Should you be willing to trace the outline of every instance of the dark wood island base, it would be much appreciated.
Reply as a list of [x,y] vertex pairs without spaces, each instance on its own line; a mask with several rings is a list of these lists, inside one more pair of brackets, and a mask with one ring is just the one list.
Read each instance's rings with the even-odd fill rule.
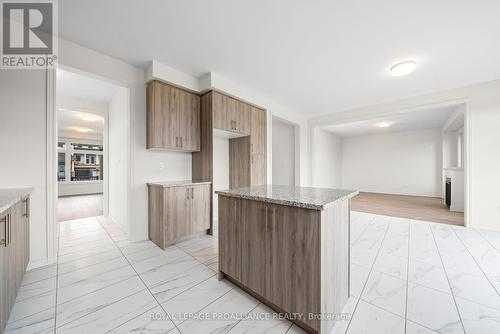
[[350,200],[357,192],[328,189],[268,186],[259,186],[219,192],[219,279],[226,278],[276,311],[287,314],[291,321],[311,333],[330,333],[349,296],[349,246]]

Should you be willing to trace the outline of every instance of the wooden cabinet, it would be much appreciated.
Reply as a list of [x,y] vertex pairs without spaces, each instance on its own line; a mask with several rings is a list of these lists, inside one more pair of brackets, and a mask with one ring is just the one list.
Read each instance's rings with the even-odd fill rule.
[[148,85],[147,92],[147,149],[164,149],[191,152],[200,151],[200,97],[195,94],[158,81],[153,81]]
[[242,267],[242,260],[241,256],[242,252],[242,233],[243,223],[237,219],[241,216],[241,201],[230,197],[220,196],[219,199],[219,222],[224,222],[219,225],[219,267],[221,271],[229,275],[239,281],[241,280]]
[[[219,270],[258,295],[261,300],[280,311],[305,315],[341,312],[348,297],[349,222],[349,200],[340,200],[327,210],[315,210],[219,195]],[[311,332],[329,333],[333,325],[331,321],[320,322],[319,318],[308,317],[298,322],[300,326]]]
[[211,185],[199,185],[191,187],[191,230],[196,232],[200,231],[204,231],[210,229],[211,198]]
[[5,244],[7,241],[8,232],[7,230],[8,228],[9,210],[6,211],[0,214],[0,333],[2,333],[5,327],[8,320],[9,313],[10,308],[9,285],[9,253],[10,249]]
[[251,123],[251,106],[243,102],[218,92],[213,91],[213,127],[218,129],[250,135]]
[[273,276],[273,258],[272,254],[273,244],[273,232],[274,226],[272,210],[272,206],[264,202],[244,200],[240,200],[240,204],[242,208],[240,216],[242,220],[243,228],[241,250],[242,265],[241,268],[241,282],[252,290],[267,299],[271,301],[273,293]]
[[5,329],[10,313],[13,307],[27,267],[29,259],[29,199],[27,198],[16,203],[2,213],[0,213],[0,334]]
[[250,148],[251,155],[250,178],[250,183],[252,186],[257,185],[262,185],[267,184],[267,142],[266,111],[253,107],[251,108],[251,125]]
[[149,239],[163,249],[167,246],[185,238],[210,229],[211,186],[211,184],[195,184],[176,186],[167,186],[149,185]]

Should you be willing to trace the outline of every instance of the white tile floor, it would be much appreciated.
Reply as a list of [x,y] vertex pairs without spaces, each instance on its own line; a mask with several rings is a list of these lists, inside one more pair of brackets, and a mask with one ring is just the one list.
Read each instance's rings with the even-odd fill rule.
[[[162,251],[150,242],[130,243],[119,228],[103,218],[88,218],[60,223],[59,264],[27,273],[10,318],[6,333],[207,333],[304,333],[299,328],[284,320],[275,319],[271,310],[228,282],[217,280],[217,239],[209,236],[187,241]],[[354,212],[351,231],[352,264],[351,269],[351,297],[344,310],[350,320],[338,322],[335,333],[405,333],[409,334],[442,333],[500,333],[500,232],[484,231]],[[230,312],[235,317],[203,320],[202,315]]]

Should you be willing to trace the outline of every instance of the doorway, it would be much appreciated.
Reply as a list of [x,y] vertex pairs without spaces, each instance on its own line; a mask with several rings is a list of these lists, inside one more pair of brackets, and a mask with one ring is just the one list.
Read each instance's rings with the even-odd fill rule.
[[297,178],[297,142],[297,127],[293,124],[279,118],[273,116],[272,121],[272,183],[275,185],[295,186],[299,182],[296,182]]
[[[65,69],[58,69],[56,73],[56,104],[57,126],[57,222],[107,215],[109,211],[109,200],[110,196],[109,187],[111,165],[109,145],[110,133],[109,121],[115,101],[120,94],[120,87],[111,83]],[[117,155],[114,149],[112,155]],[[112,138],[117,136],[111,133]]]

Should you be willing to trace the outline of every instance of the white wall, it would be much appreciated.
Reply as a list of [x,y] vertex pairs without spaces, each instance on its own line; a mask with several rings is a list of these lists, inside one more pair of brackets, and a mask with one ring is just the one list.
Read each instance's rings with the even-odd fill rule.
[[92,194],[103,194],[103,181],[74,181],[68,182],[58,183],[58,197],[67,196],[83,195]]
[[443,132],[442,136],[443,148],[443,168],[458,167],[458,131],[450,131],[448,132]]
[[[214,192],[218,190],[222,190],[229,189],[229,138],[222,138],[214,135],[213,142],[213,188]],[[218,196],[214,193],[213,198],[213,220],[218,222]]]
[[342,142],[341,138],[327,131],[318,128],[314,130],[314,144],[312,153],[313,159],[312,167],[314,168],[312,175],[312,186],[316,187],[331,188],[342,188]]
[[41,70],[0,70],[0,154],[2,158],[0,178],[0,188],[33,187],[34,191],[31,196],[30,245],[30,267],[40,266],[48,263],[47,235],[48,231],[47,217],[46,156],[47,135],[46,126],[47,119],[46,106],[46,72]]
[[343,188],[370,192],[424,196],[441,197],[442,163],[442,148],[441,129],[430,129],[417,131],[381,134],[348,138],[343,139],[342,159],[343,167]]
[[272,160],[272,183],[276,185],[286,185],[291,186],[295,185],[295,130],[294,126],[273,117],[272,122]]
[[114,222],[119,224],[128,234],[129,230],[129,214],[128,210],[129,204],[128,200],[129,192],[128,186],[130,169],[130,136],[129,121],[130,117],[129,104],[129,92],[127,88],[119,88],[109,103],[108,116],[108,170],[107,177],[109,178],[108,187],[109,216]]

